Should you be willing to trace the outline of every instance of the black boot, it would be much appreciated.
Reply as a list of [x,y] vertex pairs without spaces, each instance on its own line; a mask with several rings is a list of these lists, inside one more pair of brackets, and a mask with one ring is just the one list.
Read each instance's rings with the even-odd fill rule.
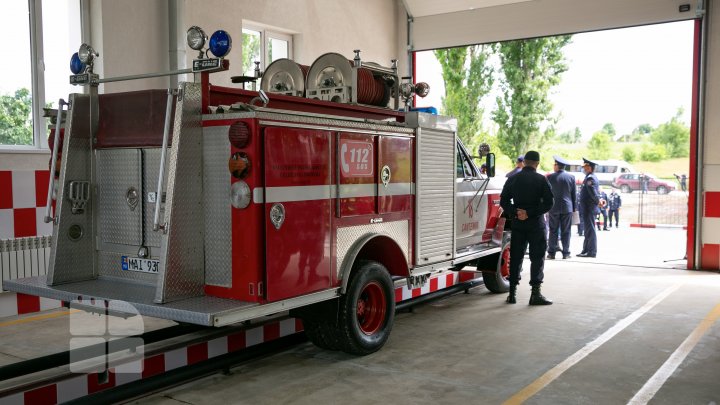
[[507,296],[506,302],[509,304],[515,304],[516,302],[516,284],[511,284],[510,286],[509,293],[508,298]]
[[533,285],[530,300],[528,305],[552,305],[553,302],[545,298],[541,293],[540,289],[540,285]]

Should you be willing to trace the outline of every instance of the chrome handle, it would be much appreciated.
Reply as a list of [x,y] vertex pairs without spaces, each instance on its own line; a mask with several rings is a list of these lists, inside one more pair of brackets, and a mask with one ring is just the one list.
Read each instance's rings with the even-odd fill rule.
[[49,181],[45,214],[43,222],[48,223],[55,221],[51,211],[52,209],[52,195],[54,186],[55,168],[57,160],[59,139],[60,139],[60,130],[62,119],[63,106],[69,105],[60,97],[58,104],[58,109],[53,148],[51,160]]
[[156,204],[154,214],[153,232],[161,230],[166,231],[166,223],[160,224],[160,207],[162,203],[162,194],[164,178],[168,139],[170,130],[170,121],[172,110],[174,91],[168,90],[164,128],[161,155],[156,198]]

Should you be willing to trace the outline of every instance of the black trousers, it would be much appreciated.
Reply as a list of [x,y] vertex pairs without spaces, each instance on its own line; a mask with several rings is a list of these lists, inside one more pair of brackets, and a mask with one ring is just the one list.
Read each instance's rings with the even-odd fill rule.
[[572,228],[572,213],[566,213],[562,214],[556,213],[551,213],[549,216],[549,238],[547,251],[552,257],[559,250],[558,239],[558,233],[560,233],[560,240],[562,244],[562,252],[564,256],[569,255],[571,250],[569,250]]
[[618,227],[619,217],[619,210],[617,209],[610,209],[609,212],[609,223],[611,227],[612,225],[613,215],[615,218],[615,226]]
[[511,236],[510,259],[510,283],[516,285],[519,283],[522,266],[525,253],[529,244],[529,253],[531,264],[531,274],[530,285],[539,285],[543,282],[544,274],[544,261],[547,244],[544,223],[540,222],[534,226],[516,226],[514,220]]
[[[607,209],[600,209],[600,215],[602,216],[603,220],[603,225],[604,229],[607,229],[608,223],[608,216]],[[598,229],[599,231],[600,229],[600,224],[597,225]],[[599,216],[598,219],[599,221]]]
[[595,228],[595,219],[596,215],[593,211],[591,207],[583,211],[584,237],[582,253],[585,253],[591,255],[597,255],[597,238]]

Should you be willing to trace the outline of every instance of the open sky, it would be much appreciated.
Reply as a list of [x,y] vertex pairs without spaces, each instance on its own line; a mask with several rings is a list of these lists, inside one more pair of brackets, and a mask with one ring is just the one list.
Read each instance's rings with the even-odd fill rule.
[[[691,99],[693,31],[694,21],[679,22],[621,29],[575,34],[571,43],[564,50],[570,69],[563,75],[561,84],[553,89],[551,97],[555,105],[555,113],[562,117],[558,125],[558,133],[579,127],[584,138],[589,138],[606,123],[613,123],[619,135],[628,133],[641,124],[648,123],[654,127],[669,120],[679,108],[685,109],[684,120],[688,125]],[[441,74],[441,68],[431,51],[419,53],[417,59],[417,81],[427,81],[431,87],[430,96],[417,104],[440,106],[444,90]],[[484,117],[489,118],[495,99],[494,95],[484,101],[486,112]]]

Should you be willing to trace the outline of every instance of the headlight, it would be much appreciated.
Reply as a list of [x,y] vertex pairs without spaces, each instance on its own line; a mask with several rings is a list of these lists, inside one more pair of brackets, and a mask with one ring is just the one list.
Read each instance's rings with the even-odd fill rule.
[[211,35],[209,42],[209,49],[216,57],[221,58],[228,54],[232,47],[232,40],[230,36],[226,31],[222,30],[218,30]]
[[70,69],[73,74],[79,74],[83,72],[85,70],[86,66],[80,59],[78,53],[79,52],[77,52],[72,55],[70,63]]
[[231,187],[231,203],[234,208],[242,209],[247,207],[251,201],[251,192],[250,188],[246,182],[242,181],[238,181],[233,183]]
[[100,56],[90,45],[83,43],[80,47],[78,54],[80,61],[85,64],[90,64],[96,56]]
[[204,46],[206,42],[207,38],[206,34],[204,32],[199,26],[193,26],[188,29],[186,37],[188,46],[194,50],[201,50]]

